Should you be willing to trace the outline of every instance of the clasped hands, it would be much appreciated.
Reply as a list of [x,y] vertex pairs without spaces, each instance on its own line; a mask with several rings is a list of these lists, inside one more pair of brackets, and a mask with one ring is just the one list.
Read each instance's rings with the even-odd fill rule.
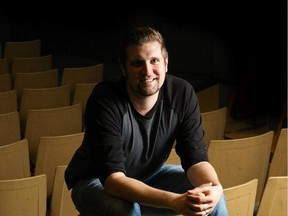
[[179,213],[183,215],[192,216],[203,216],[211,214],[212,211],[219,201],[223,193],[223,189],[221,185],[212,185],[212,183],[207,183],[193,189],[189,190],[185,193],[180,195],[179,199],[176,200],[175,206],[175,210]]

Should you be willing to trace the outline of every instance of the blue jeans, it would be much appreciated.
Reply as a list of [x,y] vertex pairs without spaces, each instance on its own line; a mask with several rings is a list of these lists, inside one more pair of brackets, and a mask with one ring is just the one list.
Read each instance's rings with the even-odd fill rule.
[[[145,215],[149,216],[156,215],[178,215],[175,211],[168,209],[155,208],[138,204],[114,197],[110,196],[104,192],[103,187],[98,178],[93,179],[84,180],[77,183],[72,190],[72,199],[81,216],[138,216]],[[153,187],[178,193],[185,193],[189,189],[194,188],[187,179],[181,166],[175,165],[164,165],[155,173],[147,179],[142,179],[143,182]],[[225,197],[223,196],[213,211],[209,216],[228,216]]]

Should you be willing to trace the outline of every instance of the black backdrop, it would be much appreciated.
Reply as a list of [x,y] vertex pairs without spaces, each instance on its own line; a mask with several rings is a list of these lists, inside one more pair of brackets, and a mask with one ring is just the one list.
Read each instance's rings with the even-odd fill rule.
[[164,3],[146,2],[127,3],[110,1],[100,2],[61,2],[23,2],[17,3],[9,1],[3,3],[0,9],[0,39],[2,44],[7,40],[16,41],[27,40],[39,38],[42,40],[43,54],[53,54],[54,66],[59,68],[77,66],[86,66],[101,62],[105,64],[105,78],[110,79],[120,74],[117,62],[119,39],[122,32],[133,26],[149,25],[159,29],[166,38],[169,54],[169,73],[175,74],[184,78],[193,84],[196,90],[202,89],[214,83],[219,82],[236,87],[238,91],[237,95],[241,110],[245,113],[254,109],[249,115],[255,115],[261,110],[265,113],[279,111],[283,98],[287,97],[287,5],[285,0],[277,0],[268,2],[245,0],[240,2],[208,1],[193,1]]

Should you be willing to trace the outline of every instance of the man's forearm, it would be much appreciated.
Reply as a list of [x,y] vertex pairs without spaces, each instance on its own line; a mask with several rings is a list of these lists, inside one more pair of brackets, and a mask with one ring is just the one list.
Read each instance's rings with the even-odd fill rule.
[[110,175],[106,181],[104,187],[105,185],[105,191],[109,194],[132,202],[136,202],[141,204],[164,208],[171,208],[173,200],[180,195],[167,191],[159,190],[159,189],[151,187],[144,183],[135,179],[127,177],[122,173],[115,173]]
[[192,166],[188,169],[187,176],[191,183],[196,187],[200,185],[205,184],[211,182],[213,186],[214,185],[221,185],[220,183],[216,172],[212,165],[208,162],[201,162]]

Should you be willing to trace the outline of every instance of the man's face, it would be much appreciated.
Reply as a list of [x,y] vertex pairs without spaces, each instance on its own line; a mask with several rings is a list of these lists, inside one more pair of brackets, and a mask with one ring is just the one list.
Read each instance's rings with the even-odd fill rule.
[[132,46],[128,47],[127,52],[127,59],[125,67],[122,74],[126,77],[128,84],[128,90],[131,93],[143,96],[149,96],[153,95],[159,91],[164,82],[168,64],[168,57],[164,58],[161,51],[161,45],[157,42],[153,42],[140,46]]

